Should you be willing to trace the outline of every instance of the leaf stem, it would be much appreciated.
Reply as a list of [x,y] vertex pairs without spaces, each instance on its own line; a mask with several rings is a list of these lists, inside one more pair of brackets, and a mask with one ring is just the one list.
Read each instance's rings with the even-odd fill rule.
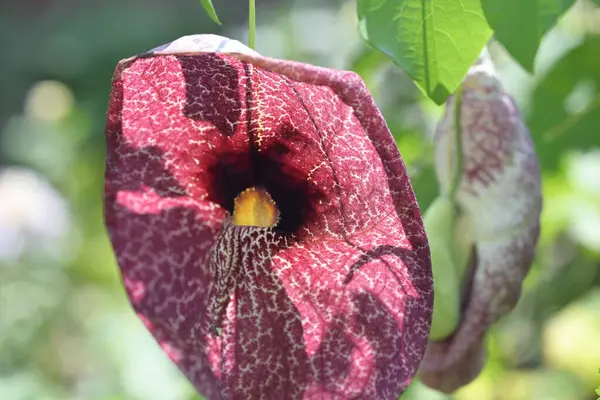
[[256,11],[255,0],[249,0],[249,47],[254,50],[255,50],[255,43],[256,23]]
[[454,107],[454,123],[455,137],[456,161],[454,179],[450,191],[450,198],[455,202],[455,197],[462,180],[463,170],[462,128],[461,119],[462,97],[462,85],[460,85],[456,91],[454,97],[455,106]]

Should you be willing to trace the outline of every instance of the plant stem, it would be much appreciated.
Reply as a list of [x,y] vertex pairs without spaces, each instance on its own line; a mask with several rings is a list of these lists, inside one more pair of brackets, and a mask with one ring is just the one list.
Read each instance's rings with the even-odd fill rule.
[[255,41],[256,21],[256,13],[255,0],[249,0],[249,47],[254,50],[255,50]]
[[454,120],[456,160],[454,179],[450,191],[450,197],[454,202],[456,193],[461,183],[463,172],[463,162],[462,139],[461,109],[462,107],[462,84],[456,91],[454,97]]
[[[451,242],[450,246],[453,262],[455,268],[454,272],[457,276],[457,281],[462,282],[465,275],[465,272],[471,261],[471,255],[465,256],[464,250],[456,246],[455,235],[455,230],[458,218],[461,211],[456,199],[456,195],[461,183],[463,175],[463,161],[462,126],[461,120],[462,112],[462,92],[463,88],[461,84],[457,89],[454,96],[454,116],[455,162],[454,178],[450,190],[450,198],[455,207],[455,211],[450,222],[451,228]],[[456,289],[460,295],[461,291],[460,286]]]

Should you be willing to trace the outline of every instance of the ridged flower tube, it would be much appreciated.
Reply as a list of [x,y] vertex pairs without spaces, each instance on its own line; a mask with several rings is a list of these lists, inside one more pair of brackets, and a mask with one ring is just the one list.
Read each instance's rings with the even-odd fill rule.
[[105,198],[106,224],[132,307],[162,348],[206,399],[396,399],[411,381],[424,353],[431,321],[433,297],[429,248],[419,210],[401,157],[380,112],[357,74],[264,57],[235,41],[213,35],[192,35],[119,63],[113,78],[106,125],[107,152]]
[[[460,116],[462,152],[462,176],[454,197],[456,212],[453,228],[452,259],[448,264],[454,266],[460,295],[460,315],[458,321],[434,322],[438,326],[457,326],[447,337],[431,340],[420,368],[420,377],[426,385],[444,392],[451,392],[473,380],[483,368],[486,359],[485,336],[490,326],[514,308],[520,296],[522,283],[530,268],[539,234],[542,203],[540,169],[530,134],[514,102],[504,89],[485,51],[468,73],[463,83]],[[437,127],[435,141],[436,172],[442,196],[449,196],[453,186],[457,159],[454,97],[447,101],[445,113]],[[434,280],[438,266],[434,265]]]

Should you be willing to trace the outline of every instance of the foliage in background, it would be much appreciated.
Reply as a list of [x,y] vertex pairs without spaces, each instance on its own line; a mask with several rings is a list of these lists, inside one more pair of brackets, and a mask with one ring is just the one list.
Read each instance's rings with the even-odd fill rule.
[[[111,77],[117,61],[189,33],[208,32],[222,34],[245,41],[247,1],[219,8],[224,28],[199,15],[197,2],[143,1],[139,0],[93,3],[59,0],[41,3],[29,1],[0,5],[0,34],[4,54],[0,79],[0,204],[0,393],[9,400],[42,399],[144,400],[199,399],[188,383],[170,363],[134,316],[126,299],[103,224],[102,207],[104,155],[104,116]],[[535,75],[527,74],[497,42],[489,47],[508,91],[516,97],[531,129],[543,169],[544,207],[540,247],[517,310],[495,327],[489,341],[490,361],[480,378],[451,397],[434,393],[415,381],[403,398],[410,400],[473,399],[525,400],[536,399],[590,399],[599,383],[600,301],[600,136],[596,133],[600,122],[600,13],[593,3],[580,1],[545,35],[535,58]],[[259,1],[257,50],[266,55],[297,60],[330,67],[356,70],[364,78],[383,112],[405,160],[421,207],[425,210],[438,193],[432,166],[431,136],[440,111],[385,55],[363,44],[356,32],[356,1]]]
[[505,47],[515,60],[521,64],[527,71],[534,72],[534,59],[543,36],[554,26],[560,16],[573,5],[574,0],[506,0],[502,1],[492,0],[480,0],[489,25],[494,31],[495,38]]

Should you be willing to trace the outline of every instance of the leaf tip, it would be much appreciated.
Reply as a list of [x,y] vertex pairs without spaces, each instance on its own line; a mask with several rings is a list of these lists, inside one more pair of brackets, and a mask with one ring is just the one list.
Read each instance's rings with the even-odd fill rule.
[[211,0],[200,0],[201,4],[208,15],[212,21],[219,25],[223,25],[219,19]]

